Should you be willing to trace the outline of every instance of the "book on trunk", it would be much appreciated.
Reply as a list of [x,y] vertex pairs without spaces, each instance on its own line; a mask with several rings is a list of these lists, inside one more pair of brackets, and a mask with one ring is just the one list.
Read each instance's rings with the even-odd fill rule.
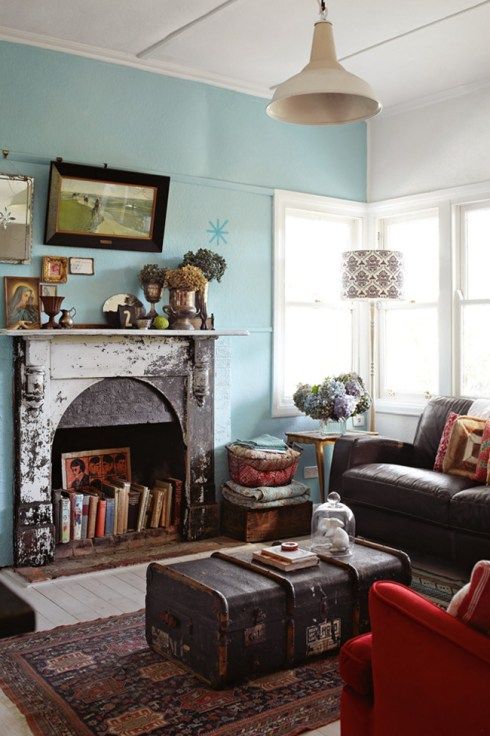
[[266,548],[253,553],[253,559],[269,566],[286,571],[298,570],[318,565],[319,559],[316,555],[308,550],[300,548],[290,551],[282,550],[280,545]]
[[99,499],[97,507],[97,513],[95,529],[95,537],[101,538],[105,536],[105,528],[106,506],[106,499]]
[[154,500],[154,496],[153,491],[149,490],[146,506],[144,521],[143,528],[150,528],[151,517]]

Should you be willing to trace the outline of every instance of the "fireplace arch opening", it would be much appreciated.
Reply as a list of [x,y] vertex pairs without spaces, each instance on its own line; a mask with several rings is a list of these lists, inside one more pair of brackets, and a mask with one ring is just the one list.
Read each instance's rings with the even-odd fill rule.
[[151,487],[158,478],[169,476],[185,479],[186,447],[184,442],[182,426],[172,404],[162,392],[147,382],[132,378],[106,378],[88,387],[75,398],[64,412],[55,431],[52,444],[52,488],[62,488],[62,454],[87,451],[99,456],[104,449],[130,447],[130,480]]

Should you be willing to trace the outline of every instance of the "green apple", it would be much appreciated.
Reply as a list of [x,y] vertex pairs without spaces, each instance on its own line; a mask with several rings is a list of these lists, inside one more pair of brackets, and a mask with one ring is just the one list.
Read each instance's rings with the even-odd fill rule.
[[169,320],[165,317],[161,315],[159,315],[154,318],[153,323],[152,325],[154,329],[163,330],[168,328],[169,326]]

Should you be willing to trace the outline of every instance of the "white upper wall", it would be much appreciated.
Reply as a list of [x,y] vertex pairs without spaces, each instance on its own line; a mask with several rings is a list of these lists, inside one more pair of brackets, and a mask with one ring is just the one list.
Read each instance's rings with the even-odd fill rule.
[[392,112],[375,119],[369,123],[368,201],[376,201],[390,198],[490,180],[490,84],[467,94],[403,112]]

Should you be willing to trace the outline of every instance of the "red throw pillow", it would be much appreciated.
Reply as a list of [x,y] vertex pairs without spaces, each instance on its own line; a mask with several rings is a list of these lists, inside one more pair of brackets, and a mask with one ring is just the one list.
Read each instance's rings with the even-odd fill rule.
[[442,472],[443,467],[443,463],[447,450],[451,433],[455,422],[459,415],[454,412],[450,412],[447,418],[441,437],[435,460],[433,468],[434,471]]
[[490,455],[490,420],[486,422],[483,433],[481,447],[477,462],[476,475],[476,479],[485,483],[487,483],[487,478],[489,469]]
[[482,560],[475,565],[472,572],[470,582],[456,593],[448,607],[447,612],[464,622],[490,636],[490,561],[486,560]]

